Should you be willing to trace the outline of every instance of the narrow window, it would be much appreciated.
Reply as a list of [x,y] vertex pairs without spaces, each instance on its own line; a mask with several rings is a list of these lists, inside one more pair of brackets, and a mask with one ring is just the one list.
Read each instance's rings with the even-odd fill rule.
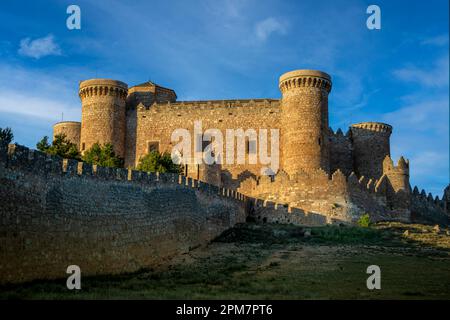
[[85,149],[85,144],[83,141],[82,146],[82,151],[86,150]]
[[148,141],[147,153],[150,153],[154,151],[159,152],[159,141],[150,141],[149,143]]

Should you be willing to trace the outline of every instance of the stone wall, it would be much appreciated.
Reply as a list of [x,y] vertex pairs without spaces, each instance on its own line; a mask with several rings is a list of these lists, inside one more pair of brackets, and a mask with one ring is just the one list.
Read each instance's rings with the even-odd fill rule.
[[191,248],[205,243],[236,223],[245,221],[245,197],[240,193],[206,184],[174,174],[149,174],[133,170],[104,168],[48,155],[16,145],[10,145],[8,154],[3,150],[0,154],[0,283],[29,281],[35,279],[46,279],[66,277],[66,267],[73,264],[80,266],[83,275],[107,274],[131,272],[158,264],[174,255],[186,252]]
[[338,169],[344,173],[344,175],[348,176],[354,171],[353,164],[353,150],[352,143],[349,131],[344,135],[341,129],[338,129],[335,134],[330,128],[329,132],[330,148],[330,172],[334,172]]
[[411,218],[413,222],[420,223],[430,223],[443,224],[450,225],[450,217],[449,213],[446,209],[446,204],[444,199],[440,199],[437,195],[434,199],[431,193],[427,195],[424,189],[419,193],[419,190],[416,185],[413,190],[411,198]]
[[359,176],[363,176],[374,179],[380,179],[383,173],[383,161],[386,156],[390,156],[390,136],[392,132],[392,127],[387,124],[375,122],[364,122],[362,123],[354,124],[350,127],[353,146],[353,163],[355,173]]
[[[347,177],[339,170],[335,171],[330,177],[324,170],[317,170],[305,171],[293,176],[289,176],[282,171],[273,178],[267,177],[262,177],[257,180],[252,178],[246,179],[238,190],[252,198],[262,199],[287,208],[288,212],[301,212],[300,218],[294,218],[294,215],[288,215],[279,221],[290,220],[291,223],[307,224],[346,223],[355,223],[362,215],[367,213],[373,222],[384,220],[410,221],[409,210],[390,209],[387,196],[388,180],[385,175],[381,180],[373,180],[362,177],[358,179],[353,172]],[[279,219],[280,211],[274,212],[274,217],[270,218],[265,214],[266,220],[270,221]],[[302,217],[312,215],[306,220]],[[268,212],[268,208],[262,211]]]
[[[258,129],[270,129],[279,127],[279,101],[270,99],[260,100],[201,101],[166,103],[156,103],[150,106],[139,105],[137,109],[136,141],[135,145],[131,144],[127,145],[127,154],[134,157],[133,159],[127,158],[125,163],[136,165],[141,157],[148,153],[149,143],[158,143],[160,152],[171,152],[173,145],[171,139],[172,132],[176,129],[188,129],[194,140],[194,121],[201,121],[203,132],[207,129],[219,129],[223,134],[225,146],[226,140],[226,129],[254,129],[258,133]],[[258,160],[258,164],[249,164],[247,151],[245,158],[245,163],[229,165],[223,162],[221,169],[223,174],[222,183],[227,187],[234,186],[248,176],[259,176],[262,166]],[[226,151],[224,146],[223,159],[226,160]],[[270,135],[268,141],[268,147],[270,151]],[[192,149],[192,154],[196,151]]]

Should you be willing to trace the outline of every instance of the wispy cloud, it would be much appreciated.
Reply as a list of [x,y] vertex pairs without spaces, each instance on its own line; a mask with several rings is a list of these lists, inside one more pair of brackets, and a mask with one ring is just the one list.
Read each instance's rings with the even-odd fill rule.
[[421,45],[443,46],[448,45],[449,44],[449,35],[447,34],[442,34],[444,35],[440,35],[432,37],[431,37],[424,39],[421,43]]
[[404,100],[410,101],[415,98],[417,100],[413,103],[409,103],[395,111],[387,113],[383,116],[384,120],[389,123],[394,123],[397,131],[402,132],[412,130],[422,135],[426,132],[431,133],[443,134],[448,131],[448,97],[443,94],[432,99],[420,100],[425,98],[418,96],[410,97]]
[[55,73],[47,71],[35,70],[14,65],[0,63],[0,127],[12,127],[17,142],[25,144],[31,147],[44,135],[51,135],[52,126],[55,122],[60,121],[63,113],[65,120],[78,120],[81,114],[79,98],[77,96],[77,81],[74,79],[82,79],[82,76],[72,71],[60,69]]
[[449,132],[448,124],[449,110],[448,95],[444,94],[440,94],[432,99],[422,93],[416,95],[404,98],[405,105],[395,111],[386,114],[382,117],[382,121],[389,123],[393,125],[394,131],[391,141],[392,151],[392,156],[396,159],[402,155],[409,158],[411,165],[410,172],[412,185],[417,185],[422,188],[426,186],[427,192],[431,192],[436,195],[441,195],[444,186],[448,184],[449,160]]
[[65,119],[73,120],[79,118],[79,107],[76,108],[68,102],[54,99],[51,97],[46,97],[38,96],[24,92],[6,91],[1,90],[0,101],[0,114],[4,112],[13,114],[31,116],[39,120],[49,120],[55,122],[61,118],[63,113]]
[[449,83],[449,58],[448,54],[445,56],[441,57],[435,61],[433,66],[430,68],[420,68],[416,66],[408,66],[400,69],[394,70],[393,75],[399,79],[403,81],[411,82],[420,84],[425,86],[432,87],[447,87]]
[[270,17],[268,18],[263,20],[256,23],[255,28],[255,33],[257,38],[261,41],[265,41],[271,34],[275,33],[282,34],[280,35],[286,34],[286,31],[287,25],[285,22],[278,19],[274,17]]
[[31,38],[25,38],[20,41],[20,47],[18,53],[23,56],[30,57],[37,59],[47,56],[56,55],[61,55],[62,52],[58,44],[56,43],[53,35],[50,34],[44,37],[32,40]]

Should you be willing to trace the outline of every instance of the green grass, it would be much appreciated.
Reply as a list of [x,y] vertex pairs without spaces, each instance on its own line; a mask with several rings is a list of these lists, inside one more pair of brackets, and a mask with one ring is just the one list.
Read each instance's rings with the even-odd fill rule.
[[[0,298],[5,299],[206,299],[450,299],[450,264],[449,249],[445,247],[450,237],[441,233],[423,232],[424,226],[393,224],[379,224],[369,228],[332,226],[308,228],[303,228],[290,225],[244,224],[227,231],[206,247],[198,248],[173,260],[170,265],[153,270],[143,270],[130,274],[82,278],[82,291],[70,291],[65,288],[65,280],[43,281],[0,288]],[[381,290],[370,291],[366,287],[366,267],[373,264],[379,265],[382,273]],[[412,232],[407,238],[402,235],[405,227]],[[312,237],[303,237],[305,229],[311,230]],[[422,238],[425,234],[427,241]]]

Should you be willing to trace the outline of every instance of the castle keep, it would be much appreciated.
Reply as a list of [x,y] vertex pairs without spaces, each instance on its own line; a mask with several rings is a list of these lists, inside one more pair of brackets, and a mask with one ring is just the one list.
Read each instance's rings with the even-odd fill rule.
[[[414,204],[418,198],[423,198],[416,187],[413,191],[409,183],[409,162],[402,157],[395,164],[390,157],[390,136],[393,128],[388,124],[376,122],[364,122],[351,125],[345,135],[339,128],[335,133],[329,126],[328,95],[333,87],[330,75],[317,70],[295,70],[282,75],[279,80],[279,88],[282,94],[281,99],[260,99],[189,101],[178,101],[175,91],[150,82],[131,87],[120,81],[105,79],[92,79],[80,82],[79,91],[82,107],[81,123],[73,122],[61,122],[54,125],[54,134],[65,133],[70,140],[78,145],[82,153],[96,143],[112,143],[117,154],[124,159],[126,168],[135,168],[141,157],[153,150],[170,153],[174,145],[171,136],[174,130],[182,128],[193,133],[194,121],[201,121],[203,128],[217,128],[225,135],[226,129],[268,129],[280,129],[280,169],[267,175],[261,173],[262,164],[251,164],[248,160],[257,150],[257,144],[250,135],[245,136],[246,150],[246,163],[185,165],[185,175],[201,181],[240,192],[247,196],[302,210],[307,214],[312,213],[325,217],[325,222],[353,221],[364,213],[369,213],[373,219],[393,219],[409,221],[412,215],[423,215],[425,212],[415,212]],[[254,204],[248,210],[257,219],[291,221],[292,216],[263,216]],[[435,198],[428,204],[442,216],[446,216],[445,201]],[[227,149],[222,151],[225,158]]]

